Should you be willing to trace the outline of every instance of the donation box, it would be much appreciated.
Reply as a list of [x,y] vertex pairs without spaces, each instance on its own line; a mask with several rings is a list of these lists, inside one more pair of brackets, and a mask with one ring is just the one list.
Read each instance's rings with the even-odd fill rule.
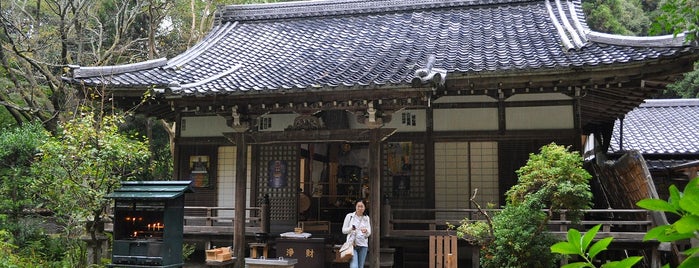
[[325,238],[278,238],[276,241],[276,251],[277,257],[298,259],[297,267],[312,268],[323,268],[325,260]]

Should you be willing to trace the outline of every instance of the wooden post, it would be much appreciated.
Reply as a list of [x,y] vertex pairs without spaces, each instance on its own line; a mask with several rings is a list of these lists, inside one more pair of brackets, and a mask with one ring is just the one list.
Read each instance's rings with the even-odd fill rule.
[[270,232],[270,215],[271,217],[270,210],[270,205],[269,194],[265,194],[263,200],[261,207],[260,217],[261,231],[263,233],[269,234]]
[[380,133],[380,128],[371,129],[371,136],[369,146],[369,174],[371,189],[370,201],[371,207],[370,214],[371,212],[370,220],[371,219],[372,234],[370,238],[370,245],[369,249],[371,258],[368,262],[371,268],[378,268],[380,264],[380,241],[381,227],[380,222],[381,215],[380,211],[381,207],[381,197],[380,156],[380,143],[382,138]]
[[450,235],[430,235],[429,238],[429,268],[456,268],[458,265],[458,256],[457,237]]
[[450,236],[452,235],[448,236],[448,242],[450,251],[447,256],[447,267],[450,268],[457,268],[458,266],[458,248],[457,237],[455,236]]
[[[208,226],[213,226],[213,223],[212,218],[213,214],[211,208],[207,208],[206,211],[206,218],[205,225]],[[209,238],[208,236],[205,242],[205,250],[207,250],[211,249],[212,245],[210,236]]]
[[428,245],[429,251],[429,257],[428,255],[429,261],[429,268],[434,268],[439,267],[438,264],[438,257],[436,253],[435,255],[437,248],[437,238],[434,236],[430,236],[429,239],[429,247]]
[[[235,256],[239,259],[243,259],[245,255],[245,251],[246,247],[245,243],[246,199],[247,163],[247,145],[244,131],[234,132],[234,140],[236,147],[236,173],[235,194],[234,243],[234,250]],[[235,267],[239,268],[243,268],[243,262],[236,262]]]
[[384,204],[383,205],[381,221],[381,226],[382,226],[380,235],[383,237],[387,237],[391,236],[392,224],[391,226],[392,215],[391,206],[388,200],[383,200]]

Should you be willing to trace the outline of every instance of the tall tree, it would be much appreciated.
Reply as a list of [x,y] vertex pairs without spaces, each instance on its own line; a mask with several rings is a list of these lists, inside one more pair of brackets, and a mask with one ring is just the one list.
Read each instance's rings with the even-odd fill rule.
[[647,35],[651,20],[643,8],[652,6],[652,2],[641,2],[641,0],[584,0],[582,6],[587,18],[588,25],[593,29],[601,32],[628,35]]
[[37,119],[43,122],[50,122],[49,128],[54,130],[61,111],[75,111],[77,102],[75,92],[64,84],[60,77],[68,64],[101,65],[144,60],[149,53],[137,53],[146,49],[147,31],[133,30],[139,18],[145,17],[149,2],[156,0],[125,0],[119,1],[101,0],[27,0],[25,1],[2,1],[0,19],[0,74],[4,74],[0,79],[5,88],[0,91],[0,102],[18,124]]
[[[662,2],[657,16],[652,24],[651,33],[658,34],[666,34],[671,33],[675,35],[685,32],[685,41],[688,43],[699,44],[699,2],[695,0],[666,0]],[[699,98],[699,61],[694,66],[694,70],[684,74],[682,78],[676,82],[668,86],[668,90],[675,93],[683,98]]]
[[675,35],[683,32],[687,32],[686,37],[686,41],[689,42],[697,41],[699,38],[699,2],[692,0],[665,0],[659,4],[661,5],[659,11],[652,25],[651,33],[658,34],[662,34],[671,33]]

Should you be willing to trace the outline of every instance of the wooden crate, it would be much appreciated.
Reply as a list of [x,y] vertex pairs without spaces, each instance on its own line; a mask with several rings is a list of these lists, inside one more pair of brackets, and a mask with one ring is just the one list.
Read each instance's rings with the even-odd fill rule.
[[206,261],[225,261],[230,260],[232,259],[232,255],[231,248],[229,247],[223,247],[225,248],[220,248],[208,250],[206,250]]

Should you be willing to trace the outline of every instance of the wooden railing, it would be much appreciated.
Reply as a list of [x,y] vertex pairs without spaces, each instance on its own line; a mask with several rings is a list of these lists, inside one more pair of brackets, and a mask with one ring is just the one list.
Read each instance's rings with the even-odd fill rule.
[[654,227],[649,211],[641,209],[590,209],[584,211],[584,219],[575,225],[562,214],[558,218],[554,218],[549,221],[550,230],[555,234],[565,236],[569,228],[574,228],[581,231],[585,231],[598,224],[602,226],[601,227],[595,238],[613,237],[616,242],[641,242],[647,231]]
[[[485,220],[485,217],[475,209],[416,209],[394,208],[386,204],[383,208],[383,214],[389,217],[382,217],[382,226],[386,226],[382,230],[382,235],[388,237],[424,237],[445,232],[449,224],[458,226],[466,217],[470,221],[474,221]],[[498,209],[488,209],[487,212],[492,215]]]
[[[482,221],[486,219],[477,209],[415,209],[393,208],[389,205],[384,205],[382,214],[388,217],[381,217],[381,235],[385,237],[428,237],[432,235],[445,233],[449,224],[459,226],[464,219],[471,221]],[[653,225],[649,212],[641,209],[592,209],[584,211],[584,219],[575,225],[567,219],[565,213],[557,213],[549,221],[549,231],[563,237],[569,228],[575,228],[581,231],[585,231],[597,224],[603,225],[598,233],[598,237],[614,237],[616,241],[642,241],[643,236]],[[183,230],[185,235],[232,236],[234,232],[234,207],[208,207],[186,206],[185,211]],[[252,236],[263,231],[263,217],[264,213],[262,207],[250,207],[245,209],[249,212],[245,224],[245,235]],[[494,209],[485,210],[491,215],[500,210]],[[110,223],[105,226],[107,231],[112,231],[113,227]]]
[[[235,209],[232,207],[212,207],[184,206],[185,213],[183,231],[184,235],[211,235],[232,236],[234,232],[234,213]],[[254,234],[262,232],[262,225],[263,218],[260,216],[264,214],[261,207],[250,207],[245,209],[249,212],[245,220],[245,233],[249,236],[254,236]],[[105,231],[112,231],[114,226],[110,223],[105,224]]]
[[[185,211],[183,231],[185,235],[190,234],[194,235],[198,234],[215,235],[232,235],[234,232],[234,214],[235,208],[231,207],[207,207],[185,206]],[[262,219],[259,215],[263,215],[261,207],[250,207],[245,209],[250,216],[245,218],[245,234],[251,236],[262,231]]]
[[[569,228],[575,228],[583,232],[598,224],[602,225],[596,238],[613,236],[616,241],[641,242],[645,234],[653,225],[649,212],[641,209],[590,209],[584,211],[583,220],[574,225],[570,220],[566,219],[565,211],[561,213],[555,213],[548,223],[548,230],[554,234],[564,237]],[[484,216],[475,209],[400,209],[385,205],[382,212],[389,217],[382,217],[382,235],[386,237],[426,237],[436,234],[444,234],[447,230],[449,224],[459,226],[464,218],[471,222],[485,220]],[[497,209],[490,209],[485,211],[491,215],[498,212]]]

